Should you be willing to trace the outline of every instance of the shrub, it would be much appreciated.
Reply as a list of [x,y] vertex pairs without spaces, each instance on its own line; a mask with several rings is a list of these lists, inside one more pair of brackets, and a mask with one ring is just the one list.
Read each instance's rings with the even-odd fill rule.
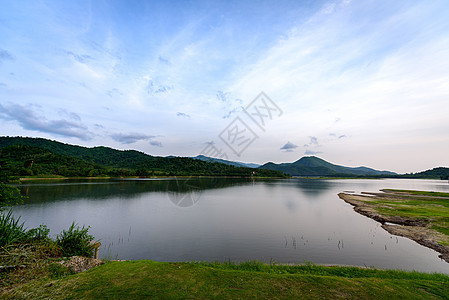
[[68,275],[71,275],[75,273],[72,269],[69,268],[58,263],[53,263],[48,266],[49,273],[50,272],[51,279],[60,279]]
[[21,203],[23,198],[20,194],[20,190],[18,188],[5,184],[2,182],[0,182],[0,211],[3,210],[5,206],[10,206]]
[[39,227],[30,229],[27,233],[27,239],[32,240],[48,241],[50,240],[49,235],[50,229],[47,228],[47,226],[42,224]]
[[56,242],[61,248],[62,252],[64,256],[81,256],[92,257],[93,253],[94,246],[89,243],[95,238],[87,233],[90,227],[84,227],[80,228],[74,221],[68,230],[63,230],[56,238]]
[[6,213],[0,213],[0,247],[1,247],[26,240],[27,236],[26,232],[26,228],[24,228],[24,223],[20,223],[20,217],[16,218],[12,214],[12,210],[10,210]]

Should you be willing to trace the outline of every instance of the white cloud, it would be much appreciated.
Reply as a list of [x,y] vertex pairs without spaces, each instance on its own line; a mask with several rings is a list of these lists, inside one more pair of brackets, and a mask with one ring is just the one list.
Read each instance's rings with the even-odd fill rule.
[[[17,16],[23,13],[23,7],[13,5],[0,14],[0,18],[8,24],[0,29],[6,45],[0,51],[0,63],[10,69],[0,75],[0,97],[14,104],[37,103],[48,112],[62,108],[58,117],[32,110],[32,118],[14,117],[24,131],[23,135],[29,134],[31,120],[39,120],[38,126],[50,134],[58,134],[47,126],[60,118],[73,137],[80,136],[85,124],[101,124],[102,128],[94,125],[90,127],[104,134],[98,144],[111,142],[104,135],[114,134],[119,147],[124,142],[130,143],[142,150],[154,151],[164,155],[199,151],[203,142],[214,139],[234,116],[262,90],[283,110],[284,115],[268,125],[265,132],[256,132],[261,137],[245,153],[251,161],[265,162],[274,158],[296,160],[298,153],[278,151],[288,138],[307,147],[309,153],[322,151],[335,161],[349,160],[378,168],[392,169],[383,165],[388,159],[398,170],[411,168],[410,159],[417,165],[431,167],[445,161],[446,154],[441,150],[449,147],[446,130],[449,126],[447,115],[449,87],[449,15],[444,2],[368,1],[328,1],[305,5],[299,0],[287,13],[279,4],[263,4],[250,10],[243,4],[186,7],[182,16],[171,13],[172,3],[161,4],[162,9],[154,12],[161,19],[144,17],[148,11],[136,11],[134,6],[121,7],[125,12],[116,15],[112,13],[118,6],[101,2],[66,4],[33,4],[29,18],[17,22]],[[146,135],[133,135],[139,132],[157,132],[164,135],[164,148],[156,147],[158,142]],[[393,153],[394,146],[406,153],[393,159],[379,153]],[[264,22],[269,15],[271,21],[268,27]],[[415,160],[427,152],[426,158]],[[255,22],[250,27],[247,19]]]

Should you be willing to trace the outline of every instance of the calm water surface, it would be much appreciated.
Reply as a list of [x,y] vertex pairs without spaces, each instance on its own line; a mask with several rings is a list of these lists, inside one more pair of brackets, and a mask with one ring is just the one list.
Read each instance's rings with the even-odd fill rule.
[[294,179],[257,181],[237,179],[164,179],[150,180],[136,179],[132,180],[36,182],[21,184],[22,192],[29,197],[23,205],[15,207],[14,211],[31,228],[45,223],[54,235],[69,227],[74,220],[81,225],[91,225],[91,234],[101,241],[100,257],[115,259],[151,259],[157,261],[235,261],[258,260],[267,262],[296,263],[311,262],[319,264],[353,265],[449,273],[449,264],[439,259],[437,253],[405,238],[393,236],[382,229],[379,223],[354,212],[352,206],[339,199],[337,194],[344,191],[363,192],[376,192],[384,188],[449,191],[449,184],[445,181],[393,179],[383,180],[318,180]]

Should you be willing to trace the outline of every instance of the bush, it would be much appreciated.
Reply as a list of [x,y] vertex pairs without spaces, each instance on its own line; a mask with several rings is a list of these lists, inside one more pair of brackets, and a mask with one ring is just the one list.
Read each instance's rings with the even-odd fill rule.
[[6,206],[10,206],[21,203],[23,198],[20,194],[20,190],[18,188],[8,185],[4,183],[0,182],[0,211]]
[[20,216],[16,219],[12,214],[12,210],[10,210],[5,214],[0,212],[0,247],[1,247],[26,240],[27,236],[26,232],[26,228],[24,228],[24,223],[20,223]]
[[93,254],[94,246],[89,243],[95,238],[87,233],[90,227],[84,227],[80,228],[74,221],[68,230],[63,230],[56,238],[56,243],[60,246],[64,256],[80,256],[91,257]]
[[51,279],[60,279],[68,275],[71,275],[75,273],[74,271],[69,268],[58,263],[53,263],[48,266],[49,273],[50,272]]
[[30,240],[50,241],[49,235],[50,229],[48,229],[46,225],[40,225],[39,227],[30,229],[27,233],[27,238]]

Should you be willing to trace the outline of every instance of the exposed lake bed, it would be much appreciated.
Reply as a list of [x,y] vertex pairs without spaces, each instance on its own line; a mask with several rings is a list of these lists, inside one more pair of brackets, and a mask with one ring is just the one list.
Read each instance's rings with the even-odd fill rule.
[[382,193],[366,193],[362,195],[344,193],[340,193],[339,197],[349,204],[353,205],[355,211],[381,223],[383,229],[392,234],[409,238],[422,245],[435,250],[440,253],[439,257],[449,263],[449,248],[448,223],[449,193],[397,190],[382,190]]
[[371,266],[376,267],[449,273],[449,264],[438,258],[438,253],[419,245],[408,239],[391,235],[380,227],[379,223],[353,212],[352,206],[339,199],[337,194],[343,191],[376,192],[384,188],[397,188],[440,191],[449,191],[447,182],[434,180],[349,180],[289,179],[277,180],[172,178],[168,179],[87,180],[27,183],[21,185],[22,191],[30,197],[22,205],[15,208],[15,215],[21,215],[29,228],[44,223],[55,233],[65,228],[74,220],[79,224],[91,226],[91,233],[101,241],[100,258],[123,259],[150,259],[158,261],[229,261],[237,262],[256,260],[267,262],[292,263],[310,262],[319,264]]

